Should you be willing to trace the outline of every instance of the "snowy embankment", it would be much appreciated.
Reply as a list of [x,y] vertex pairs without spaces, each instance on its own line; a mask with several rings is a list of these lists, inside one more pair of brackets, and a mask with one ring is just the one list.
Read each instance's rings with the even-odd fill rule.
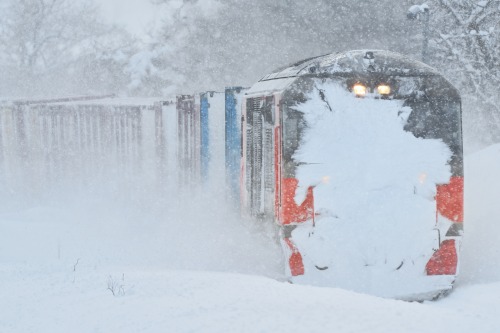
[[181,198],[174,202],[151,198],[137,205],[96,196],[63,205],[0,211],[0,332],[311,332],[492,332],[498,332],[500,321],[496,307],[500,300],[500,222],[500,205],[496,201],[500,196],[500,145],[496,145],[466,157],[466,235],[463,246],[463,259],[460,278],[453,293],[438,302],[410,303],[379,298],[337,289],[291,285],[282,281],[279,248],[268,238],[266,231],[251,226],[225,210],[216,198]]

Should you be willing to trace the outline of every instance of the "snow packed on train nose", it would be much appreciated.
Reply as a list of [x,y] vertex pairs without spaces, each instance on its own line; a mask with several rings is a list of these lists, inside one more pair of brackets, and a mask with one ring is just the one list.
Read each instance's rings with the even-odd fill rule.
[[428,299],[450,290],[456,276],[463,218],[463,176],[460,97],[456,89],[431,67],[391,52],[359,50],[326,55],[305,60],[267,75],[247,91],[243,105],[242,130],[242,207],[249,215],[277,223],[287,263],[286,271],[292,282],[339,287],[381,296],[408,299]]

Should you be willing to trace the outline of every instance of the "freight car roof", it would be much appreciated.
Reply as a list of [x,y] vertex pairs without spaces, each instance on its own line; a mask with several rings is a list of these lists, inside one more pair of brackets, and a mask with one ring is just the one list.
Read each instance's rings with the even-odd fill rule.
[[397,53],[383,50],[355,50],[345,52],[333,53],[321,56],[306,59],[276,71],[263,77],[260,81],[302,76],[304,75],[341,74],[364,73],[368,72],[379,73],[383,73],[387,75],[408,76],[419,76],[440,75],[437,71],[431,67],[421,62],[409,58]]

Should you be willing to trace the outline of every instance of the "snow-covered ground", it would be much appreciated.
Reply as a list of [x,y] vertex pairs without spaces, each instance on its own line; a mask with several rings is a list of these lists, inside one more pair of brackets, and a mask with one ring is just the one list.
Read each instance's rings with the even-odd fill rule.
[[95,193],[79,199],[67,198],[56,203],[33,207],[0,203],[0,332],[253,332],[482,332],[500,332],[500,318],[497,307],[500,302],[500,206],[497,201],[500,196],[500,144],[466,156],[466,227],[460,278],[452,295],[435,302],[411,303],[374,297],[338,289],[293,285],[283,282],[280,248],[270,239],[268,231],[239,218],[225,207],[220,196],[152,197],[132,201]]

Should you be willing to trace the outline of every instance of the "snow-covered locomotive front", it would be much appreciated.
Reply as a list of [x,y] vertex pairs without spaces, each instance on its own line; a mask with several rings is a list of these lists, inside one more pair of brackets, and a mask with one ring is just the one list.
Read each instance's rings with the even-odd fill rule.
[[287,271],[292,282],[327,286],[334,286],[381,296],[405,299],[423,299],[432,298],[450,289],[457,273],[459,244],[463,228],[463,175],[460,95],[455,88],[431,67],[391,52],[359,50],[332,54],[308,59],[264,77],[247,92],[243,105],[242,132],[242,206],[250,215],[266,220],[274,220],[280,227],[280,238],[287,257]]

